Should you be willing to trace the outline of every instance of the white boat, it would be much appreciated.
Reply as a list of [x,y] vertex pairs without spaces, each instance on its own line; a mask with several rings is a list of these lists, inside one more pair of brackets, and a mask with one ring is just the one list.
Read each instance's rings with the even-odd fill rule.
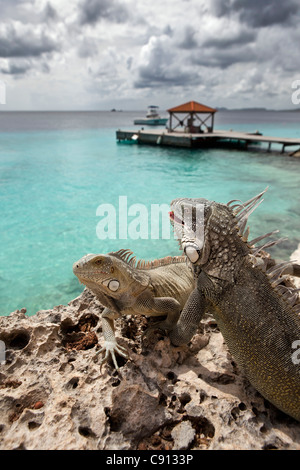
[[159,106],[155,106],[151,105],[153,106],[148,106],[148,110],[145,118],[138,118],[134,120],[134,124],[139,125],[165,125],[168,120],[168,118],[161,118],[161,117],[158,112]]

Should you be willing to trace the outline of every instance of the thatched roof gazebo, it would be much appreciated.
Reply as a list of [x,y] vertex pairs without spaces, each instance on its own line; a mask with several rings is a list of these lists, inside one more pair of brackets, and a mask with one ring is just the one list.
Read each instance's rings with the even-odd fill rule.
[[[195,101],[191,101],[186,103],[168,110],[170,115],[169,124],[169,130],[170,132],[174,131],[177,127],[184,127],[184,131],[191,133],[213,132],[214,120],[214,114],[218,111],[215,109],[202,104]],[[182,117],[178,117],[177,114],[186,114]],[[174,124],[174,118],[176,121],[174,127],[172,127],[172,121]],[[206,115],[206,117],[201,118],[199,115]]]

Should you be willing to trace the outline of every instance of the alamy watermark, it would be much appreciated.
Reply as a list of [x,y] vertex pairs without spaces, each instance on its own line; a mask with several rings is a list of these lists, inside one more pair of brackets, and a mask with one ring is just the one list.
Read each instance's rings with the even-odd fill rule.
[[101,218],[97,225],[96,230],[97,237],[102,240],[107,239],[116,239],[125,240],[130,239],[134,240],[139,239],[157,239],[161,238],[166,239],[170,239],[170,224],[168,215],[169,207],[167,204],[151,204],[150,214],[148,209],[144,204],[136,203],[128,206],[127,196],[119,196],[118,207],[116,207],[112,204],[108,203],[99,204],[95,214]]
[[292,84],[292,89],[296,89],[295,90],[292,94],[291,99],[293,104],[295,105],[299,105],[300,103],[300,80],[295,80]]
[[292,355],[292,361],[294,364],[299,365],[300,363],[300,340],[295,340],[292,345],[292,349],[296,349],[296,350]]
[[0,105],[5,105],[6,103],[6,87],[5,83],[1,80],[0,81]]
[[203,240],[204,234],[204,208],[203,204],[196,204],[196,211],[191,211],[190,207],[183,205],[182,216],[184,224],[174,224],[174,232],[170,223],[170,206],[167,204],[151,204],[150,209],[142,203],[136,203],[129,206],[127,196],[119,196],[118,207],[108,203],[104,203],[99,205],[96,211],[96,216],[100,217],[100,221],[97,223],[96,232],[98,238],[102,240],[109,239],[130,240],[145,239],[150,239],[154,240],[161,239],[168,240],[172,238],[181,239],[183,235],[199,240]]
[[6,349],[4,341],[0,340],[0,365],[1,365],[5,364],[6,354]]

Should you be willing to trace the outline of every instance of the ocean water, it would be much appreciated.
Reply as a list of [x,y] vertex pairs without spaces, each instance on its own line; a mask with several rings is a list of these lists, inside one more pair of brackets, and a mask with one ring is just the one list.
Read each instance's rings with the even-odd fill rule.
[[[203,197],[225,203],[232,199],[246,200],[270,186],[264,202],[249,218],[252,238],[275,229],[280,229],[280,235],[289,238],[273,250],[274,256],[287,259],[298,246],[300,226],[300,160],[281,155],[276,151],[268,154],[259,147],[247,151],[214,149],[208,150],[191,150],[117,143],[115,133],[118,128],[133,129],[133,118],[141,114],[134,112],[42,112],[1,112],[0,117],[0,208],[1,212],[0,253],[0,315],[6,315],[25,306],[29,315],[59,304],[66,304],[83,290],[72,270],[72,263],[87,253],[103,253],[128,247],[140,258],[148,259],[179,254],[178,246],[171,233],[168,239],[159,232],[160,238],[120,239],[119,222],[124,223],[124,209],[119,216],[121,195],[128,208],[128,224],[136,219],[133,211],[144,207],[151,231],[151,214],[155,204],[168,205],[175,197]],[[265,135],[292,137],[300,137],[300,112],[227,112],[217,113],[215,128],[253,131],[259,130]],[[104,219],[99,214],[99,207],[116,211],[116,239],[99,239],[99,222]]]

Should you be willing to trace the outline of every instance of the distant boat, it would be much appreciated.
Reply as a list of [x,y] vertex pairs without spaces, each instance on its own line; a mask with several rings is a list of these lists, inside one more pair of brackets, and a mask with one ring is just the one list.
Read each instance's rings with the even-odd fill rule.
[[139,125],[165,125],[168,120],[168,118],[161,118],[161,117],[158,112],[159,107],[151,105],[152,106],[148,106],[148,110],[145,118],[138,118],[134,120],[134,124]]

